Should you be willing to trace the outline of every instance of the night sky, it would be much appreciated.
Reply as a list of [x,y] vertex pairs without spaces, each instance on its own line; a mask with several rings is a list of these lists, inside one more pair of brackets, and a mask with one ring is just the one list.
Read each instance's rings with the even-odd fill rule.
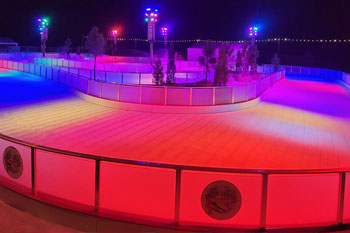
[[259,25],[261,30],[260,38],[285,37],[319,39],[329,39],[333,38],[344,39],[350,39],[350,0],[206,0],[166,0],[161,1],[151,0],[142,0],[138,1],[130,0],[47,0],[43,1],[37,0],[10,0],[1,2],[0,25],[0,36],[12,37],[22,45],[39,45],[40,41],[36,28],[35,19],[40,16],[49,16],[51,20],[50,37],[48,42],[49,46],[62,45],[67,37],[71,38],[75,44],[79,44],[83,34],[87,34],[91,27],[97,25],[106,35],[115,24],[121,28],[121,37],[134,38],[146,38],[146,25],[143,20],[144,9],[148,6],[157,6],[160,10],[160,17],[158,26],[168,25],[170,29],[170,39],[202,39],[225,40],[236,40],[247,39],[247,26],[254,24]]

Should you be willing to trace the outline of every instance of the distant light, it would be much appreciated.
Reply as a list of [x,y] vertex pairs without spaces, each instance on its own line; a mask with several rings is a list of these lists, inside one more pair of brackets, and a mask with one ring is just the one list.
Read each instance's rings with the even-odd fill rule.
[[151,11],[151,8],[147,8],[146,11]]
[[158,12],[160,10],[156,9],[155,8],[155,12]]
[[149,22],[149,19],[147,18],[146,17],[145,22]]

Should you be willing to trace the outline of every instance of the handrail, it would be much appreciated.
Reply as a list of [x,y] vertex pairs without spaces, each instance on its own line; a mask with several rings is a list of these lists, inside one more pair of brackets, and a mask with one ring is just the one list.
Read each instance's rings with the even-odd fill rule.
[[96,160],[97,161],[111,162],[115,163],[133,165],[151,167],[164,168],[168,169],[197,171],[210,172],[231,173],[254,174],[266,174],[271,175],[275,174],[284,175],[309,174],[322,174],[333,173],[350,172],[350,168],[346,169],[310,169],[298,170],[276,169],[248,169],[226,168],[212,167],[196,166],[182,165],[162,163],[148,162],[133,160],[114,158],[75,152],[43,146],[24,141],[7,136],[3,134],[0,134],[0,138],[10,142],[44,151],[53,153],[66,155],[74,157]]

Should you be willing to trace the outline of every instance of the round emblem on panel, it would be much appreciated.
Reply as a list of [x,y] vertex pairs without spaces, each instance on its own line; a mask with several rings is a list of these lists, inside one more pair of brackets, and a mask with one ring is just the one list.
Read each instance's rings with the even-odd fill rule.
[[22,174],[23,170],[23,162],[20,154],[16,148],[12,147],[7,147],[3,155],[3,161],[4,167],[8,175],[13,178],[16,179],[20,178]]
[[218,220],[226,220],[231,218],[235,216],[239,211],[241,207],[242,201],[241,193],[237,187],[231,183],[227,181],[216,181],[211,183],[206,187],[202,193],[201,202],[202,207],[206,214],[212,218]]

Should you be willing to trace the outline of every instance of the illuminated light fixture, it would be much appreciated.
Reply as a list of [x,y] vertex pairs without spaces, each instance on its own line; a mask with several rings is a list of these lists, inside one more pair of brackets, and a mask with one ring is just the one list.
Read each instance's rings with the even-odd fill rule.
[[254,35],[254,37],[258,36],[258,27],[250,27],[249,30],[249,34],[252,38]]
[[41,36],[41,45],[43,57],[45,57],[46,51],[46,42],[48,38],[49,19],[50,18],[45,17],[46,18],[38,18],[37,21],[39,24],[38,28]]

